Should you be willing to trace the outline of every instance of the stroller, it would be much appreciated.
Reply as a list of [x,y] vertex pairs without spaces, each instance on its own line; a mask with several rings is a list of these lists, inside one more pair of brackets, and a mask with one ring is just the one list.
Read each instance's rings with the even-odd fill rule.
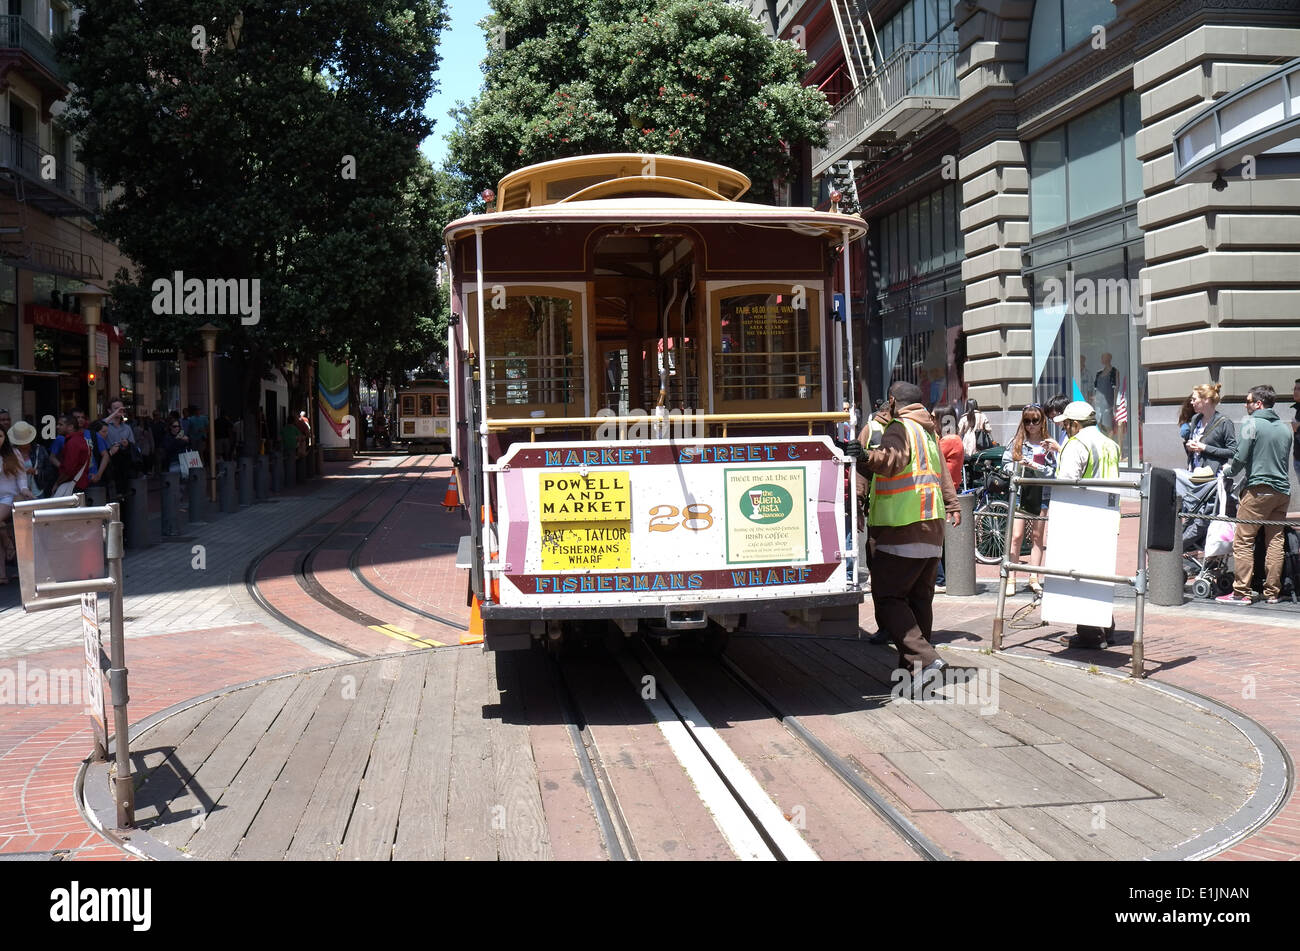
[[1236,517],[1237,499],[1231,483],[1226,484],[1226,511],[1218,511],[1218,480],[1211,480],[1188,491],[1181,504],[1181,513],[1185,516],[1206,516],[1185,519],[1182,546],[1185,572],[1192,586],[1194,597],[1208,599],[1232,590],[1233,574],[1229,554],[1197,558],[1192,553],[1203,551],[1211,517],[1221,516]]

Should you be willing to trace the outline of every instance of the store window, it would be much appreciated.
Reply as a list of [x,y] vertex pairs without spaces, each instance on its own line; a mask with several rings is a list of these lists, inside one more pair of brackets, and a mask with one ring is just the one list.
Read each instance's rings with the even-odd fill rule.
[[1027,70],[1031,73],[1045,65],[1065,51],[1073,48],[1085,40],[1092,41],[1098,27],[1104,27],[1117,17],[1113,0],[1038,0],[1034,7],[1030,28],[1027,57]]

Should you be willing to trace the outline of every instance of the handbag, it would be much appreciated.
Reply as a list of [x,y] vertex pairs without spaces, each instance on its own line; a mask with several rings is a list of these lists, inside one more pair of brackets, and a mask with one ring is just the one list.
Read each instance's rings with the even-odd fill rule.
[[53,493],[53,497],[65,497],[73,494],[77,483],[84,473],[89,462],[89,459],[81,468],[73,479],[59,484]]
[[[1228,555],[1232,550],[1235,533],[1235,525],[1231,522],[1216,519],[1211,521],[1207,530],[1204,551],[1205,558],[1216,557]],[[1227,508],[1227,495],[1224,481],[1221,477],[1218,482],[1216,514],[1226,514]]]
[[202,462],[200,454],[196,451],[190,450],[178,454],[178,459],[180,471],[183,476],[188,476],[189,469],[202,469]]
[[980,429],[976,434],[975,439],[976,451],[979,452],[992,448],[995,444],[991,434],[988,430]]

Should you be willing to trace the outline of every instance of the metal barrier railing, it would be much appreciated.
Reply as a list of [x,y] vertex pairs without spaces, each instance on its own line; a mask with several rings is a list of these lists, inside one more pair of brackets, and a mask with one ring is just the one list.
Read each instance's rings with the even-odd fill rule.
[[[992,650],[1001,650],[1005,620],[1006,582],[1011,572],[1019,571],[1079,580],[1128,585],[1134,588],[1136,601],[1133,637],[1131,677],[1143,677],[1143,634],[1147,579],[1146,555],[1148,528],[1147,512],[1151,487],[1151,467],[1148,463],[1139,479],[1090,479],[1028,478],[1013,472],[1008,494],[1010,515],[1006,521],[1004,554],[1000,563],[996,613],[993,621]],[[1011,553],[1012,533],[1022,486],[1060,487],[1065,486],[1113,489],[1136,490],[1140,499],[1137,573],[1132,576],[1078,571],[1074,569],[1051,568],[1019,563],[1019,552]]]

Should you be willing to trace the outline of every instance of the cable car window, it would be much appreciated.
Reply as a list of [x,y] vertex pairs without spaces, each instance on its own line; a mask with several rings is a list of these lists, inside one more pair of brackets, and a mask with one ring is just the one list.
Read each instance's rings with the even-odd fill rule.
[[415,414],[415,399],[414,395],[403,395],[401,402],[401,412],[403,416],[411,416]]
[[447,395],[437,395],[435,401],[436,416],[445,416],[449,415],[449,399]]
[[488,399],[490,405],[572,404],[580,401],[582,393],[582,362],[580,353],[574,353],[575,302],[569,298],[533,295],[507,297],[504,308],[487,309],[486,327]]
[[419,410],[418,415],[421,417],[429,417],[433,415],[433,399],[432,394],[419,394]]
[[787,400],[820,400],[820,358],[816,336],[809,320],[810,308],[816,313],[817,293],[800,289],[797,297],[788,293],[761,293],[723,297],[720,302],[720,343],[715,349],[715,384],[718,399],[722,401]]

